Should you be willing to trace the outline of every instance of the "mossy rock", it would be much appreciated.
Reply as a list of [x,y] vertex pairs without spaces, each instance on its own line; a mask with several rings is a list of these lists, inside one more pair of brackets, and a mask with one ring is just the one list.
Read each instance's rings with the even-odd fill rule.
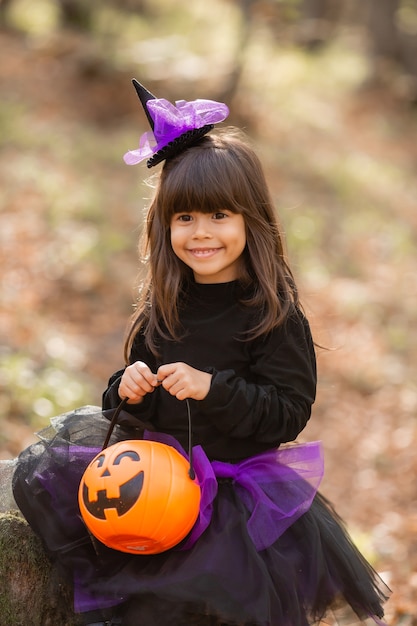
[[57,576],[51,564],[44,553],[41,543],[22,516],[16,511],[0,513],[0,608],[1,624],[9,626],[75,626],[78,622],[73,612],[72,595],[72,589]]

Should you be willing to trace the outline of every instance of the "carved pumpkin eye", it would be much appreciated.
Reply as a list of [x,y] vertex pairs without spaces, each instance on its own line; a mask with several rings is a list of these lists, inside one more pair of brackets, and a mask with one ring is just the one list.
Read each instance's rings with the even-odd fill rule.
[[85,471],[79,487],[79,504],[81,513],[85,523],[92,534],[109,547],[126,552],[139,553],[157,553],[168,549],[182,540],[191,529],[198,517],[201,493],[196,480],[191,480],[188,474],[188,464],[185,458],[172,447],[157,442],[132,440],[121,442],[107,448],[94,458]]
[[97,466],[100,467],[104,464],[105,456],[104,454],[100,454],[96,459]]
[[139,454],[135,451],[130,450],[121,453],[117,455],[114,461],[114,465],[119,465],[124,458],[129,458],[135,461],[139,461],[140,459]]

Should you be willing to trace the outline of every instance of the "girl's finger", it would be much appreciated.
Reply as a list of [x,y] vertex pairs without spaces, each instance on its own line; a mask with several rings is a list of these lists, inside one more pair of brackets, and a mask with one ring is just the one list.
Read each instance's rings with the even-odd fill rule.
[[133,364],[135,379],[139,375],[148,384],[153,387],[157,386],[157,378],[156,376],[145,363],[138,361]]

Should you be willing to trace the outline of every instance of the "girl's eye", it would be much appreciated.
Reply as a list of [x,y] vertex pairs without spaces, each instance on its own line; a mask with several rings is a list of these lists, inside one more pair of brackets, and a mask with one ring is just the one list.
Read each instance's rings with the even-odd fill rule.
[[216,220],[220,220],[225,218],[226,216],[227,218],[227,214],[223,212],[217,212],[213,214],[213,218]]
[[188,214],[178,214],[177,219],[178,221],[187,222],[192,220],[192,216]]

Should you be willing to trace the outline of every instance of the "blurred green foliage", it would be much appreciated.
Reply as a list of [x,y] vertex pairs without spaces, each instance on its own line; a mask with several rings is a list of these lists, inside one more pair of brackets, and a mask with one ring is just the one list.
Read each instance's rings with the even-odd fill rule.
[[[10,75],[0,103],[1,216],[7,262],[2,287],[2,308],[6,322],[1,365],[0,422],[12,418],[36,423],[79,404],[97,404],[107,376],[120,364],[123,328],[131,309],[137,264],[135,250],[149,189],[136,183],[149,172],[124,167],[120,155],[137,144],[139,135],[146,129],[129,84],[133,75],[176,98],[212,97],[224,91],[237,64],[242,64],[240,78],[230,102],[230,122],[243,127],[254,140],[266,169],[271,189],[286,232],[291,261],[307,296],[334,291],[333,282],[337,277],[346,282],[339,303],[349,324],[362,319],[382,333],[387,351],[411,363],[417,341],[409,329],[417,317],[410,281],[414,268],[415,229],[411,227],[416,186],[414,161],[407,153],[408,126],[415,127],[415,112],[396,113],[370,100],[367,110],[355,109],[354,100],[372,71],[360,31],[348,27],[315,53],[299,46],[294,32],[299,14],[300,2],[253,3],[249,36],[240,54],[238,50],[245,17],[238,2],[210,2],[94,2],[87,33],[64,30],[58,3],[51,0],[14,0],[8,9],[9,21],[23,33],[16,49],[23,65]],[[353,384],[372,390],[375,381],[362,373]],[[403,270],[400,276],[391,270],[400,264]]]

